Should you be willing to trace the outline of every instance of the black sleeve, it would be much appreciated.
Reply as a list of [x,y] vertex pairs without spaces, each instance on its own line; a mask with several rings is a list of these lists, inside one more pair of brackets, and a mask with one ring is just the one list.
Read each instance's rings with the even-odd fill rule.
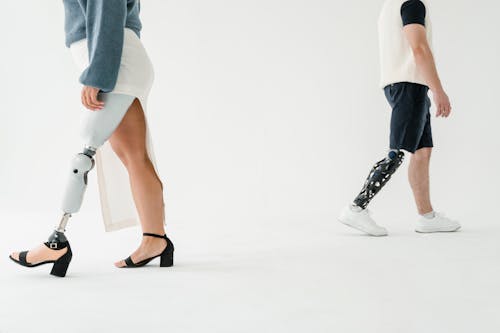
[[402,4],[401,11],[401,15],[404,26],[411,24],[420,24],[425,26],[426,8],[422,1],[418,0],[408,0]]

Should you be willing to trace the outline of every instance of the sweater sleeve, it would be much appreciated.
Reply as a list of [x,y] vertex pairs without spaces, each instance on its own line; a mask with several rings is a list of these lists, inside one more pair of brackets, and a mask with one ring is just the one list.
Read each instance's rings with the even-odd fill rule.
[[86,5],[86,31],[89,55],[89,65],[83,72],[80,77],[80,82],[85,85],[98,88],[104,92],[109,92],[113,90],[116,84],[119,69],[120,65],[124,39],[124,30],[127,13],[127,5],[126,0],[87,0]]

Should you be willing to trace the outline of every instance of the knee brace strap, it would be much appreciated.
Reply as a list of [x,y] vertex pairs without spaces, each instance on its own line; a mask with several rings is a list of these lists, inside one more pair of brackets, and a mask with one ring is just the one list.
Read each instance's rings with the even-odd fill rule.
[[365,209],[374,196],[382,189],[403,162],[404,158],[404,153],[401,151],[390,151],[387,157],[375,164],[372,169],[366,180],[363,188],[354,201],[354,205]]

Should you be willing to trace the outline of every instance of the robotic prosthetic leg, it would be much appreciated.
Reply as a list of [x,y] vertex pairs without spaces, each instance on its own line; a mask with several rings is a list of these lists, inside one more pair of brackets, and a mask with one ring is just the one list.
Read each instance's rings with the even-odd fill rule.
[[78,212],[81,206],[87,185],[88,174],[93,168],[95,163],[93,158],[98,148],[102,146],[109,138],[121,122],[127,111],[133,102],[135,97],[127,95],[110,93],[105,94],[103,93],[98,96],[105,104],[104,109],[97,111],[90,111],[86,110],[83,117],[82,137],[87,144],[82,152],[74,157],[71,164],[71,170],[64,194],[62,205],[63,216],[59,224],[49,238],[46,244],[52,249],[57,249],[68,246],[69,244],[65,235],[65,231],[68,221],[72,214]]
[[87,186],[88,174],[93,168],[95,164],[93,157],[95,154],[97,148],[87,146],[82,153],[79,154],[74,157],[71,164],[71,172],[66,187],[63,198],[62,209],[64,213],[59,224],[52,234],[49,238],[48,242],[51,249],[57,249],[60,242],[68,242],[64,234],[67,223],[72,214],[78,212],[82,204],[85,191]]
[[354,201],[352,205],[365,209],[373,198],[385,185],[403,162],[404,156],[404,152],[397,150],[391,150],[386,158],[381,160],[375,164],[369,174],[361,191]]

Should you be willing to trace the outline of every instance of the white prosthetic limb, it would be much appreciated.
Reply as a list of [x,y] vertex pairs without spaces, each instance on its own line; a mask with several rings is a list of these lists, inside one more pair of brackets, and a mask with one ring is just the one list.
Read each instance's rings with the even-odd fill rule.
[[62,207],[63,215],[59,224],[49,238],[50,247],[56,249],[59,242],[68,242],[64,234],[68,221],[71,215],[79,211],[82,204],[88,181],[88,173],[93,169],[95,162],[93,157],[98,149],[107,141],[119,125],[135,98],[135,97],[127,95],[111,93],[101,93],[98,98],[105,103],[103,109],[96,111],[85,110],[82,121],[82,125],[81,136],[86,144],[83,152],[76,155],[71,162],[71,168],[64,194],[62,202]]

